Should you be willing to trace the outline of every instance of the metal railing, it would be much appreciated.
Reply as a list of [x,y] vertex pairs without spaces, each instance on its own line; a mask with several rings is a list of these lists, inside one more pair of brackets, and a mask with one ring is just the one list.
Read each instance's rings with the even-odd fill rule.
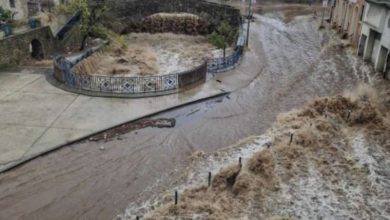
[[240,60],[242,54],[245,41],[246,38],[244,32],[245,34],[243,27],[241,26],[239,33],[239,35],[236,42],[236,47],[234,51],[231,55],[225,57],[213,58],[208,60],[208,71],[211,75],[215,75],[216,73],[223,72],[230,70],[236,67],[238,64]]
[[234,52],[230,55],[225,57],[209,59],[201,65],[190,70],[179,73],[175,73],[157,76],[144,76],[122,77],[106,76],[82,74],[75,74],[72,69],[77,64],[94,53],[100,47],[95,47],[85,51],[75,56],[67,58],[59,56],[54,59],[54,78],[63,83],[69,88],[83,91],[87,91],[99,93],[105,93],[129,95],[136,94],[153,94],[179,91],[179,87],[183,87],[206,79],[206,73],[213,75],[220,72],[228,71],[238,65],[243,49],[243,41],[244,37],[243,32],[241,29]]
[[233,69],[236,65],[238,65],[240,58],[242,54],[242,47],[238,46],[240,47],[236,47],[235,51],[230,55],[224,58],[223,57],[219,58],[215,58],[211,59],[208,60],[208,72],[212,74],[223,72]]
[[61,79],[56,80],[62,81],[67,86],[74,89],[96,92],[112,93],[129,94],[150,93],[163,92],[178,89],[178,74],[176,73],[157,76],[147,76],[125,77],[118,77],[104,76],[81,74],[75,74],[72,70],[72,66],[75,65],[65,58],[60,56],[55,59],[55,71],[61,71]]

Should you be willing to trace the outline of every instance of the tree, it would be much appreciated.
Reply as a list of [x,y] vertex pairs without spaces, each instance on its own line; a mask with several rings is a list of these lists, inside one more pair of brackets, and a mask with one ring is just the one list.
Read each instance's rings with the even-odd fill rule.
[[225,61],[226,55],[226,47],[232,45],[235,41],[238,33],[236,29],[231,26],[225,21],[223,21],[218,28],[214,31],[208,36],[209,42],[215,46],[219,49],[223,49],[223,58]]
[[0,5],[0,21],[4,21],[3,20],[7,21],[11,20],[12,16],[12,12],[9,10],[3,9]]
[[81,19],[80,26],[81,32],[83,36],[80,48],[80,50],[84,50],[86,45],[87,39],[88,37],[97,36],[102,37],[106,37],[107,30],[101,22],[105,12],[106,12],[107,8],[102,1],[91,1],[91,3],[87,0],[73,0],[71,3],[65,6],[65,12],[70,13],[75,13],[79,11],[81,12]]

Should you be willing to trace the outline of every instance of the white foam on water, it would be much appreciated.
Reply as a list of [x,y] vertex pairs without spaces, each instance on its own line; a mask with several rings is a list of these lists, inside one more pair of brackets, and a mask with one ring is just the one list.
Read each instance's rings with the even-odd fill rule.
[[[231,147],[218,152],[217,154],[212,154],[202,158],[189,168],[186,179],[182,183],[167,191],[172,192],[177,189],[180,195],[184,190],[203,185],[207,185],[208,172],[217,173],[221,168],[238,162],[238,158],[241,157],[243,163],[256,152],[263,150],[266,143],[271,141],[271,137],[268,135],[263,135],[261,136],[253,137],[254,139],[239,147]],[[130,219],[140,213],[144,214],[152,210],[159,205],[159,202],[165,193],[163,193],[139,204],[135,203],[131,203],[125,211],[125,213],[116,217],[126,219]],[[203,215],[192,215],[190,219],[202,219]],[[159,182],[156,182],[152,187],[158,186]]]

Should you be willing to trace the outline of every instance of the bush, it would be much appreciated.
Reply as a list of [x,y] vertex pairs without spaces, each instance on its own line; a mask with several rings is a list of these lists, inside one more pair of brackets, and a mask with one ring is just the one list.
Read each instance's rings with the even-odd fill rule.
[[3,9],[0,5],[0,18],[1,22],[3,20],[7,21],[11,20],[12,16],[12,12],[9,10]]
[[219,49],[223,49],[223,57],[225,60],[226,54],[226,47],[231,46],[235,41],[238,35],[238,31],[234,28],[224,21],[220,25],[217,29],[208,36],[208,39],[211,44],[215,46]]

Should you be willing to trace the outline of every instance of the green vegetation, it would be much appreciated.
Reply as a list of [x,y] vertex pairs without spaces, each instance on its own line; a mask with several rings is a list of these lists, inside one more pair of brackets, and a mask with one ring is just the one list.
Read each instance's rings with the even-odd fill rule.
[[208,36],[209,42],[215,46],[219,49],[223,49],[223,57],[225,60],[226,54],[226,47],[232,45],[235,41],[236,38],[238,34],[238,31],[227,23],[228,22],[223,21],[218,28],[214,31]]
[[6,20],[4,21],[10,21],[12,17],[12,12],[8,10],[4,9],[0,6],[0,21]]
[[75,0],[68,4],[57,9],[57,12],[63,12],[71,14],[77,13],[76,12],[81,10],[82,16],[80,24],[80,29],[82,33],[83,37],[82,44],[81,42],[80,50],[83,50],[85,48],[88,37],[97,37],[101,38],[106,39],[111,35],[109,30],[101,23],[104,18],[105,12],[107,11],[107,7],[102,4],[89,4],[89,0]]

